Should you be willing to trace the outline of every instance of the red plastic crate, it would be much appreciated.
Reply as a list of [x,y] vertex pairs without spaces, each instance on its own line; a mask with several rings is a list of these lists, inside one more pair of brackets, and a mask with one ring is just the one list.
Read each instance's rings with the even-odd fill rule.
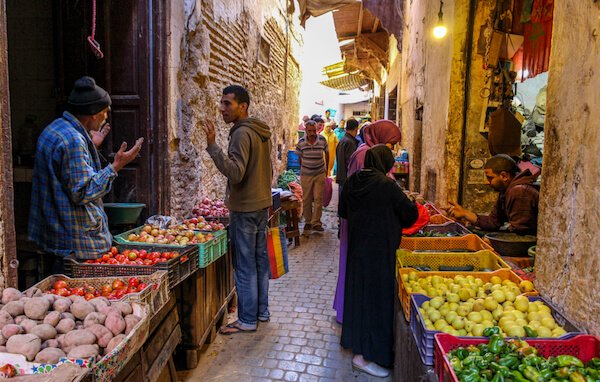
[[[563,340],[528,339],[527,342],[538,350],[538,354],[545,357],[564,355],[570,355],[578,357],[585,363],[595,357],[600,357],[600,341],[597,337],[590,335],[579,335],[575,337]],[[451,366],[448,359],[445,355],[449,352],[459,347],[466,347],[470,345],[475,345],[488,342],[488,339],[476,338],[471,339],[456,337],[445,333],[435,334],[435,371],[439,378],[439,382],[450,381],[459,381]]]

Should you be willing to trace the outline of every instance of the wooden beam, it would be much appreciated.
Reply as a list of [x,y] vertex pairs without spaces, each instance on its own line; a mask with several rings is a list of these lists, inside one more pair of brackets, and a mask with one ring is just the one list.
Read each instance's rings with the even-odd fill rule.
[[361,35],[362,31],[363,19],[364,12],[362,0],[360,6],[358,25],[357,30],[357,37]]
[[372,33],[376,33],[377,30],[379,26],[379,19],[377,18],[375,18],[371,32]]
[[364,35],[359,37],[355,43],[357,45],[357,49],[367,53],[378,61],[384,67],[386,67],[388,59],[387,50],[385,50],[373,41]]

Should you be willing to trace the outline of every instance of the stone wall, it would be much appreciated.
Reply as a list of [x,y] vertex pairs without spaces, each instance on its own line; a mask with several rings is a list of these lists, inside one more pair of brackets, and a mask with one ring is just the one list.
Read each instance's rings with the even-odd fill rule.
[[411,156],[411,188],[424,194],[426,198],[435,202],[445,203],[449,195],[455,197],[458,186],[457,174],[460,157],[462,122],[462,109],[464,74],[464,63],[468,1],[457,0],[444,2],[443,19],[448,29],[448,34],[442,39],[433,38],[432,31],[437,21],[439,3],[427,2],[406,2],[402,60],[402,69],[400,105],[402,118],[403,143]]
[[[220,174],[205,151],[206,139],[200,127],[203,121],[212,120],[217,126],[217,143],[226,150],[229,128],[222,120],[218,110],[222,89],[229,84],[241,84],[249,90],[251,98],[250,114],[267,122],[273,130],[272,142],[273,146],[272,158],[276,175],[285,168],[288,149],[294,144],[295,137],[292,131],[298,120],[300,74],[298,62],[294,58],[295,50],[301,39],[300,33],[293,21],[289,26],[284,1],[272,0],[255,0],[251,2],[241,2],[230,0],[193,0],[171,5],[171,37],[169,43],[170,88],[169,123],[169,136],[171,176],[171,213],[177,215],[187,213],[201,196],[224,198],[226,179]],[[269,47],[268,62],[259,62],[259,53],[262,39],[263,52]]]
[[600,3],[589,1],[555,2],[552,46],[547,93],[547,110],[545,128],[544,176],[542,182],[536,266],[536,286],[571,318],[595,335],[600,335],[600,251],[600,236],[597,231],[600,226],[600,160],[598,154],[600,143],[600,100],[598,96],[600,77],[596,72],[600,56]]

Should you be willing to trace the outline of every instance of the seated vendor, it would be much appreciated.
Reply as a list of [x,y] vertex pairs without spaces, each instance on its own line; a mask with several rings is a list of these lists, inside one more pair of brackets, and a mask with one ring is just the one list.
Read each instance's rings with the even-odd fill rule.
[[507,222],[509,232],[521,234],[537,234],[537,226],[539,194],[538,188],[533,183],[536,178],[529,170],[520,172],[515,162],[510,156],[503,154],[498,154],[487,161],[484,167],[486,177],[491,187],[500,193],[496,203],[489,215],[478,215],[464,208],[456,203],[450,202],[449,214],[454,218],[465,220],[487,231],[497,231]]

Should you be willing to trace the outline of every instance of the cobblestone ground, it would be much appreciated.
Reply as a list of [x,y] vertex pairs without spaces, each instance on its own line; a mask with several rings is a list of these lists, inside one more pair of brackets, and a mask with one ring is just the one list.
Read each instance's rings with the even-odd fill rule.
[[[301,239],[300,247],[289,247],[289,273],[277,280],[271,280],[269,296],[270,300],[271,322],[260,324],[256,333],[245,333],[228,336],[219,335],[203,354],[198,367],[192,371],[178,374],[184,381],[248,381],[252,382],[267,381],[388,381],[392,379],[374,378],[360,372],[353,372],[351,364],[352,353],[340,347],[341,326],[335,322],[335,312],[332,307],[337,277],[339,250],[339,242],[337,238],[337,220],[335,213],[337,201],[333,200],[329,208],[324,211],[325,232]],[[235,320],[234,313],[228,320]]]

